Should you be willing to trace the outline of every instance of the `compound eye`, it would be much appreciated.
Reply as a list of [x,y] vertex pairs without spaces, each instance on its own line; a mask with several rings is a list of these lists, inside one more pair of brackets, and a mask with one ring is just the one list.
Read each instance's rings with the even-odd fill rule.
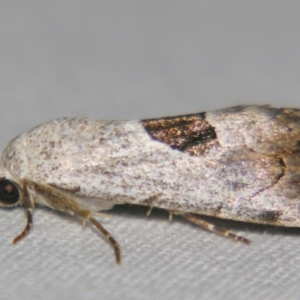
[[2,204],[12,205],[18,202],[19,200],[19,191],[17,187],[14,183],[9,180],[3,179],[4,180],[0,181],[0,202],[4,203]]

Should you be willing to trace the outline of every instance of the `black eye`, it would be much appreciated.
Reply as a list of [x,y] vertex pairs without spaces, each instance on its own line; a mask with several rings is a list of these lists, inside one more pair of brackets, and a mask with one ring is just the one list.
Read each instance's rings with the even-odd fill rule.
[[4,179],[5,180],[0,181],[0,202],[10,205],[17,203],[19,200],[19,193],[18,189],[15,184],[8,180]]

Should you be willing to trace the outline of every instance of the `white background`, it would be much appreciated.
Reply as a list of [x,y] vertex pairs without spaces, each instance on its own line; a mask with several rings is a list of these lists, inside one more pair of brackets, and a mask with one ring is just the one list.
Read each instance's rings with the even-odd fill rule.
[[[81,116],[97,119],[136,119],[199,112],[242,104],[265,104],[300,108],[300,1],[69,1],[40,1],[2,1],[0,7],[0,146],[2,150],[12,138],[36,125],[55,118]],[[251,246],[246,246],[204,231],[179,218],[169,222],[165,211],[154,210],[150,217],[145,216],[147,209],[127,206],[111,210],[113,218],[103,223],[122,246],[123,262],[121,266],[116,266],[112,250],[91,227],[83,229],[77,219],[42,208],[36,209],[34,217],[34,229],[28,237],[15,246],[9,244],[13,237],[18,234],[25,224],[23,208],[0,209],[0,299],[300,299],[300,230],[279,228],[223,221],[217,223],[251,240]]]

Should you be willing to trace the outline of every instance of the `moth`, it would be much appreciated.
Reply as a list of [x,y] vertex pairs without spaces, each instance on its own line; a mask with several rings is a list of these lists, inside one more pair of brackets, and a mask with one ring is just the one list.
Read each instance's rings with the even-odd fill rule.
[[181,215],[189,221],[218,234],[246,243],[250,241],[203,220],[202,215],[212,216],[225,219],[281,226],[300,227],[300,109],[274,108],[267,106],[238,106],[210,112],[163,118],[134,121],[94,121],[84,118],[62,119],[49,122],[36,127],[12,140],[3,152],[0,165],[0,206],[11,207],[21,204],[25,206],[27,213],[27,223],[24,229],[13,241],[14,244],[28,234],[32,225],[32,213],[36,204],[41,205],[79,217],[84,221],[88,220],[105,236],[114,249],[117,264],[121,263],[121,254],[119,245],[113,237],[95,218],[99,212],[109,210],[116,204],[134,204],[148,206],[150,210],[154,207],[165,209],[171,214]]

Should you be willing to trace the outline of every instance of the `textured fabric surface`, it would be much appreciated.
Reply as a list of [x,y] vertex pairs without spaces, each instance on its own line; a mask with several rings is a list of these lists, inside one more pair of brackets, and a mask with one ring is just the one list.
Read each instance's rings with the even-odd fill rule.
[[[299,108],[300,84],[300,35],[299,2],[295,1],[271,1],[208,1],[195,1],[189,4],[183,1],[117,1],[109,2],[75,1],[45,1],[7,2],[0,7],[0,97],[1,101],[0,122],[0,145],[1,151],[12,138],[40,123],[60,117],[86,116],[95,119],[136,119],[198,112],[242,104],[267,104]],[[167,211],[155,210],[146,218],[147,207],[118,206],[110,212],[113,218],[101,221],[121,245],[123,262],[121,266],[116,266],[112,249],[90,225],[83,229],[78,219],[43,208],[37,208],[34,214],[34,228],[28,237],[15,246],[9,243],[23,228],[25,221],[24,211],[21,207],[13,209],[0,209],[0,299],[271,299],[300,299],[300,279],[300,229],[278,228],[216,220],[214,222],[252,241],[248,246],[208,233],[178,217],[169,222]]]

